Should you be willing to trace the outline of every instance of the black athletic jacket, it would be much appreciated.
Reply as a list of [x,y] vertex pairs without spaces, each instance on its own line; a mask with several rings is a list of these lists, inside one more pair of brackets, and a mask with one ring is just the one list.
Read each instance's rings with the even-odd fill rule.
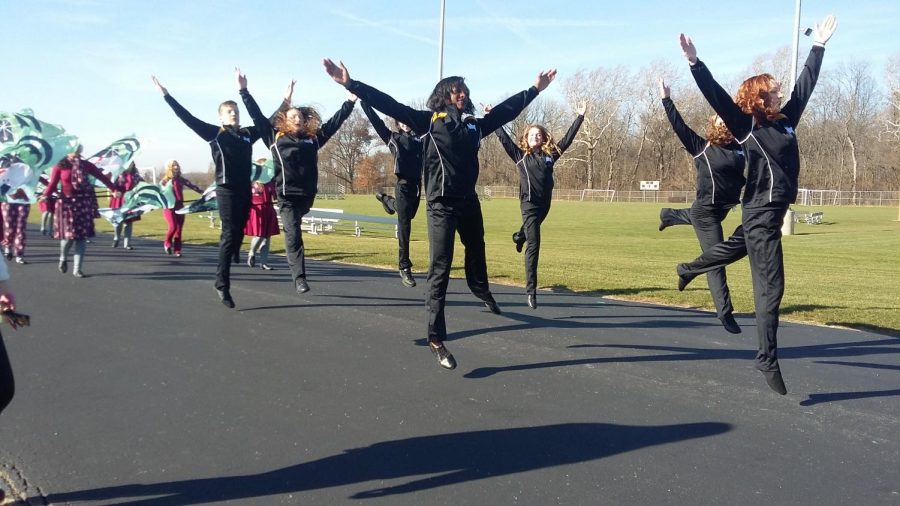
[[416,186],[421,186],[422,168],[423,143],[419,137],[410,133],[398,132],[392,132],[378,116],[368,103],[362,101],[361,106],[376,132],[385,143],[395,158],[394,172],[398,179],[402,179],[416,184]]
[[800,158],[795,129],[816,84],[824,53],[824,46],[814,45],[811,50],[801,73],[787,102],[781,109],[782,117],[773,122],[756,123],[752,115],[744,113],[714,79],[706,66],[699,59],[690,69],[699,88],[710,104],[742,146],[746,154],[747,180],[742,202],[745,207],[761,207],[773,204],[786,205],[795,202],[798,188]]
[[380,111],[410,126],[414,132],[423,133],[425,148],[423,161],[426,195],[428,202],[442,197],[455,198],[475,196],[475,187],[479,173],[478,151],[481,139],[517,116],[538,94],[537,88],[533,87],[516,94],[496,106],[481,119],[458,110],[454,105],[448,105],[438,112],[416,110],[399,103],[389,96],[370,86],[358,81],[351,80],[346,88]]
[[[317,194],[318,174],[318,150],[335,134],[346,119],[351,115],[355,102],[350,100],[345,101],[337,112],[317,130],[315,137],[300,138],[274,131],[271,120],[263,115],[259,108],[249,95],[244,97],[247,108],[264,141],[271,151],[275,168],[274,178],[277,197],[282,198],[293,196],[313,197]],[[289,104],[283,103],[279,110],[288,108]]]
[[[261,137],[257,127],[247,127],[217,126],[203,122],[192,115],[171,96],[167,94],[164,98],[179,118],[191,129],[210,144],[215,170],[215,178],[217,185],[240,189],[249,189],[252,160],[252,144]],[[240,93],[245,104],[251,103],[257,108],[254,100],[247,90],[241,90]]]
[[536,203],[548,203],[551,199],[554,185],[553,168],[555,163],[574,140],[584,119],[583,115],[579,115],[570,127],[566,134],[557,144],[558,150],[549,155],[540,150],[526,155],[513,139],[511,139],[503,127],[496,130],[496,134],[505,150],[515,163],[519,172],[520,192],[520,200]]
[[743,172],[745,164],[745,157],[741,147],[736,141],[724,147],[712,144],[688,127],[670,98],[663,98],[662,101],[668,118],[674,131],[694,160],[697,172],[697,183],[696,200],[699,205],[730,208],[739,203],[741,190],[746,181]]

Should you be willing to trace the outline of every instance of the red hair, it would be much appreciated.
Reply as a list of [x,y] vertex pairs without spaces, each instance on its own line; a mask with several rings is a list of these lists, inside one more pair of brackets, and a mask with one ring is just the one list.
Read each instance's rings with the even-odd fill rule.
[[719,146],[726,146],[735,141],[734,137],[723,121],[718,123],[716,121],[718,117],[717,115],[712,115],[709,119],[706,130],[707,140],[712,144]]
[[743,112],[753,115],[757,122],[762,122],[766,121],[771,122],[784,117],[780,112],[780,103],[770,100],[771,91],[777,81],[771,74],[765,73],[748,78],[742,83],[739,88],[734,102],[740,107]]

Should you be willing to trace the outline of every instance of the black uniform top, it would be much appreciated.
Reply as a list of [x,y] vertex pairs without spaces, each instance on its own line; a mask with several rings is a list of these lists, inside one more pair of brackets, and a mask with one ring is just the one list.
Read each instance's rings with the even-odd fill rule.
[[446,105],[441,112],[420,111],[399,103],[389,96],[362,82],[351,80],[346,88],[380,111],[410,126],[413,131],[425,133],[423,141],[425,145],[423,158],[426,198],[429,202],[441,197],[461,198],[475,196],[475,186],[479,173],[478,151],[481,139],[517,116],[540,93],[533,87],[516,94],[494,107],[491,112],[480,119],[459,110],[453,105]]
[[411,182],[421,186],[423,145],[421,138],[411,133],[399,132],[392,132],[378,116],[369,104],[364,101],[360,105],[380,138],[384,141],[395,158],[394,172],[397,178]]
[[730,208],[740,202],[741,190],[746,181],[743,174],[745,158],[741,145],[734,141],[727,146],[719,146],[711,143],[699,135],[685,124],[681,115],[670,98],[663,98],[662,101],[668,118],[674,131],[694,160],[697,172],[697,183],[696,200],[699,205]]
[[520,200],[537,203],[545,203],[551,200],[554,185],[553,168],[555,163],[572,143],[584,119],[584,115],[578,115],[563,138],[557,144],[558,150],[549,155],[539,150],[526,154],[508,134],[503,127],[496,130],[496,134],[507,153],[515,162],[519,172],[520,192]]
[[[317,194],[318,174],[318,151],[337,131],[352,112],[355,102],[350,100],[345,101],[337,112],[326,122],[317,129],[315,137],[300,138],[274,131],[270,118],[265,117],[254,101],[247,95],[244,99],[249,112],[264,141],[272,153],[275,170],[274,178],[277,197],[296,196],[313,197]],[[279,110],[288,108],[290,104],[284,103]]]
[[781,109],[782,117],[772,122],[757,123],[752,115],[744,113],[714,79],[705,65],[699,60],[690,68],[699,88],[710,104],[745,150],[747,158],[747,180],[742,202],[745,207],[760,207],[772,205],[785,205],[795,202],[797,196],[800,159],[795,130],[817,81],[824,53],[824,47],[814,44],[788,101]]
[[[249,190],[252,160],[252,144],[261,137],[257,127],[251,127],[217,126],[203,122],[192,115],[171,96],[167,94],[164,98],[179,118],[191,129],[210,144],[215,170],[216,184],[240,190]],[[246,89],[239,91],[245,104],[250,103],[256,106],[255,101]]]

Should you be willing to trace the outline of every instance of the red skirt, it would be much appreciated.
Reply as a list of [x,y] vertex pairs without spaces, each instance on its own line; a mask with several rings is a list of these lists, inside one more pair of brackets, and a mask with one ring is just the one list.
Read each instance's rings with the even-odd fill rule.
[[259,205],[251,205],[247,222],[244,229],[244,235],[258,237],[269,237],[280,234],[277,216],[274,206],[270,203]]
[[83,239],[95,236],[94,221],[97,205],[96,198],[91,194],[81,194],[71,198],[63,197],[58,199],[56,203],[53,237],[57,239]]

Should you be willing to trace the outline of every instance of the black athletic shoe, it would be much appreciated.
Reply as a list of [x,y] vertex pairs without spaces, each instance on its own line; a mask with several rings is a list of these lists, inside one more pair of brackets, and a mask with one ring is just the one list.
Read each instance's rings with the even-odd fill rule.
[[111,246],[113,248],[118,248],[119,243],[119,239],[114,239]]
[[247,265],[251,268],[255,267],[256,263],[255,261],[255,257],[252,255],[248,255]]
[[764,376],[767,384],[772,390],[781,395],[785,395],[787,391],[786,387],[779,369],[775,371],[761,371]]
[[683,291],[691,281],[697,276],[691,275],[686,273],[686,264],[679,264],[675,267],[679,278],[678,283],[678,291]]
[[171,255],[173,254],[173,250],[171,246],[164,246],[164,250],[166,255]]
[[407,287],[416,287],[416,282],[412,275],[411,270],[408,268],[404,269],[399,269],[399,273],[401,278],[402,284]]
[[385,212],[391,215],[395,214],[395,210],[389,206],[388,201],[389,196],[388,196],[383,193],[379,192],[375,194],[376,199],[380,201],[382,205]]
[[521,253],[524,245],[526,243],[526,239],[525,235],[517,232],[512,235],[512,239],[515,244],[517,252]]
[[441,367],[450,370],[456,369],[457,364],[456,360],[442,343],[439,347],[435,347],[429,344],[431,351],[437,360]]
[[527,296],[527,300],[528,306],[532,309],[537,309],[536,294],[528,294]]
[[235,304],[230,294],[230,291],[227,289],[219,290],[221,289],[215,289],[218,295],[222,304],[229,308],[234,308]]
[[311,290],[305,278],[299,278],[296,283],[296,291],[298,294],[302,294]]
[[499,315],[501,314],[501,310],[499,306],[493,297],[492,294],[488,293],[486,298],[482,299],[484,303],[488,310],[494,314]]
[[727,314],[720,318],[719,318],[723,325],[726,331],[733,334],[740,334],[742,331],[732,314]]
[[66,273],[68,269],[67,260],[60,260],[59,263],[58,268],[59,272],[64,273]]
[[662,231],[669,226],[673,225],[667,218],[668,212],[672,210],[669,208],[661,208],[659,216],[660,222],[659,227],[659,231]]

